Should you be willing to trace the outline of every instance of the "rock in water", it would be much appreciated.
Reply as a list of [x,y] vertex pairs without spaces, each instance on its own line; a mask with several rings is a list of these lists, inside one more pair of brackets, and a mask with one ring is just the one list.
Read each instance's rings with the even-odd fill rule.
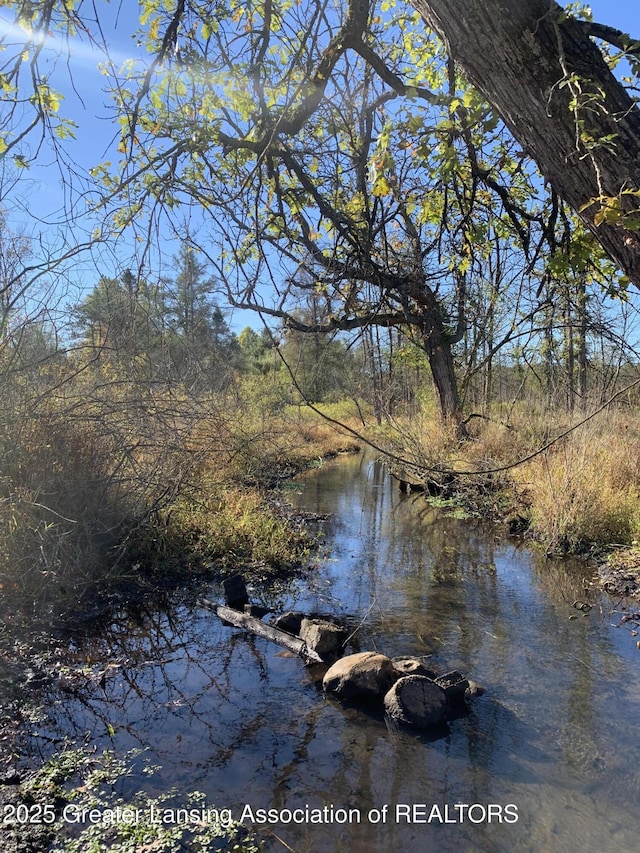
[[425,662],[428,658],[406,657],[400,657],[398,658],[393,658],[394,667],[399,677],[403,676],[416,675],[424,676],[434,680],[437,675],[436,671],[428,667]]
[[428,678],[416,675],[411,675],[399,679],[386,694],[384,700],[385,711],[394,721],[408,724],[422,728],[442,724],[446,720],[447,700],[444,691],[434,682]]
[[299,635],[301,639],[305,641],[308,647],[313,650],[324,660],[330,662],[340,655],[347,636],[346,630],[326,620],[305,618],[301,622]]
[[325,691],[331,692],[344,699],[373,699],[382,697],[389,689],[395,678],[394,668],[391,660],[384,655],[372,652],[364,652],[344,657],[331,666],[325,675],[323,681],[323,687]]
[[305,614],[292,611],[288,611],[273,619],[273,626],[294,635],[299,635],[302,621],[305,617]]

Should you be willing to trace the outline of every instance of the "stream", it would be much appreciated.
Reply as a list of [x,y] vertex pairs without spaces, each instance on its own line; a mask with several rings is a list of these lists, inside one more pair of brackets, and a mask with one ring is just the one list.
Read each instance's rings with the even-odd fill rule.
[[[302,662],[271,643],[227,626],[186,596],[162,611],[146,606],[119,615],[97,636],[76,636],[70,650],[79,662],[46,695],[47,716],[32,739],[32,749],[64,736],[120,752],[143,746],[145,758],[162,769],[148,777],[136,763],[126,788],[155,795],[173,786],[179,792],[203,791],[212,805],[231,809],[234,818],[261,810],[325,809],[321,821],[282,822],[266,826],[297,853],[436,851],[546,851],[631,851],[640,849],[640,652],[613,599],[585,589],[590,569],[582,562],[548,560],[479,521],[449,517],[447,510],[430,507],[422,495],[402,495],[380,465],[361,455],[334,460],[297,478],[286,495],[301,509],[331,515],[321,526],[324,545],[311,573],[271,593],[255,589],[254,597],[276,610],[322,611],[356,620],[358,648],[377,650],[390,656],[429,655],[438,666],[459,670],[486,688],[442,738],[388,730],[383,719],[325,697]],[[288,849],[271,835],[267,850]],[[213,584],[208,597],[221,600],[220,588]],[[100,680],[83,676],[81,671],[105,673]]]

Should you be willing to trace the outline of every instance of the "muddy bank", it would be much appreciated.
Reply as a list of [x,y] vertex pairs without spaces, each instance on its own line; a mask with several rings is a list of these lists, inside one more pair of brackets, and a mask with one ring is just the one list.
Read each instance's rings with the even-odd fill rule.
[[635,546],[630,548],[618,548],[611,552],[599,565],[599,576],[601,588],[610,595],[625,597],[635,600],[640,599],[640,548]]

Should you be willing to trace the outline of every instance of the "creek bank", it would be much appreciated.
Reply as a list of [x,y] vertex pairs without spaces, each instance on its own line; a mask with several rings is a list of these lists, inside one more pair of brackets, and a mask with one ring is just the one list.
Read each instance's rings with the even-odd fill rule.
[[618,548],[607,555],[606,559],[599,561],[599,582],[602,589],[608,594],[633,599],[640,599],[640,548],[637,544],[627,548]]
[[[13,605],[5,599],[0,610],[3,623],[0,633],[0,741],[5,755],[0,759],[0,791],[6,785],[18,784],[23,774],[34,772],[30,746],[21,741],[26,729],[20,722],[41,719],[40,700],[43,690],[59,687],[72,693],[88,686],[103,687],[106,680],[115,676],[123,663],[112,659],[106,666],[88,662],[75,651],[75,638],[89,634],[100,634],[118,613],[135,615],[148,609],[162,610],[179,599],[192,606],[196,605],[198,596],[213,582],[222,582],[237,573],[240,566],[250,577],[252,582],[276,589],[308,571],[302,558],[315,541],[314,527],[327,517],[323,514],[297,509],[287,501],[281,492],[275,491],[263,494],[273,516],[296,532],[296,542],[306,542],[300,557],[286,564],[274,565],[262,560],[248,561],[231,553],[221,558],[206,559],[206,555],[184,561],[179,565],[175,562],[124,572],[122,578],[110,578],[72,591],[72,605],[56,609],[44,602],[38,612],[33,601],[30,608]],[[291,469],[290,475],[310,465],[306,464]]]
[[594,562],[593,574],[597,576],[596,586],[612,596],[640,598],[640,548],[636,544],[627,547],[600,545],[585,540],[577,550],[561,535],[553,545],[540,533],[532,519],[530,505],[509,483],[490,474],[463,475],[444,468],[440,471],[435,467],[427,476],[425,472],[420,475],[417,468],[410,472],[387,463],[385,467],[403,495],[423,494],[426,502],[454,516],[462,518],[481,518],[495,526],[496,533],[544,549],[547,558],[563,558],[571,556]]
[[508,482],[488,475],[479,477],[463,475],[447,470],[438,471],[437,466],[428,473],[406,469],[402,470],[386,463],[386,470],[398,484],[399,491],[408,497],[413,494],[424,495],[424,501],[452,516],[481,518],[494,526],[496,534],[544,550],[545,556],[550,559],[573,557],[583,560],[590,578],[587,582],[588,588],[600,590],[621,600],[618,604],[622,610],[634,611],[634,605],[640,598],[640,547],[636,544],[627,547],[598,545],[585,541],[579,550],[571,546],[567,539],[560,536],[553,545],[543,536],[532,521],[530,503]]
[[[294,453],[282,453],[277,460],[268,460],[271,470],[256,478],[238,476],[222,488],[220,502],[232,506],[239,500],[238,518],[222,516],[226,526],[209,530],[208,519],[216,517],[215,507],[174,506],[167,513],[131,520],[130,529],[124,530],[122,542],[110,546],[99,571],[87,571],[84,566],[62,566],[49,573],[54,578],[49,587],[42,586],[32,593],[22,593],[20,582],[0,586],[0,653],[11,658],[15,641],[40,633],[60,634],[66,631],[89,630],[116,610],[176,591],[224,578],[240,570],[250,574],[256,582],[271,583],[298,576],[316,539],[315,527],[325,516],[295,508],[285,497],[283,483],[322,460],[360,451],[360,446],[345,436],[337,442],[326,439],[296,447]],[[244,495],[256,497],[245,506],[242,502]]]
[[[110,577],[105,580],[97,579],[77,589],[71,587],[67,590],[70,603],[62,606],[57,602],[45,603],[37,612],[33,606],[30,611],[20,605],[1,607],[0,612],[4,628],[0,641],[0,647],[5,655],[11,655],[16,639],[34,636],[50,635],[55,637],[78,631],[94,630],[118,609],[133,607],[153,599],[161,606],[169,595],[181,589],[192,590],[234,574],[240,568],[250,573],[256,582],[271,584],[298,576],[305,570],[304,557],[315,541],[310,531],[312,524],[320,520],[316,514],[291,511],[289,519],[283,502],[279,502],[278,511],[280,521],[289,526],[295,540],[292,544],[291,559],[286,563],[270,563],[265,560],[248,560],[231,552],[223,556],[208,558],[204,555],[172,561],[167,566],[160,557],[157,566],[142,567],[134,565],[116,577]],[[22,648],[19,660],[25,654]]]
[[458,514],[462,517],[477,517],[491,522],[502,528],[508,535],[523,537],[530,534],[531,524],[527,506],[517,501],[509,491],[504,481],[480,470],[473,475],[461,474],[442,465],[437,465],[425,472],[416,467],[411,470],[401,468],[391,463],[385,463],[386,470],[397,483],[400,492],[405,495],[422,494],[430,505]]
[[242,485],[249,487],[274,492],[303,472],[317,467],[327,461],[333,460],[342,456],[360,453],[362,449],[360,444],[351,438],[345,437],[341,447],[335,450],[325,450],[319,455],[304,456],[295,460],[287,459],[272,461],[270,471],[262,471],[255,475],[245,475],[242,479]]

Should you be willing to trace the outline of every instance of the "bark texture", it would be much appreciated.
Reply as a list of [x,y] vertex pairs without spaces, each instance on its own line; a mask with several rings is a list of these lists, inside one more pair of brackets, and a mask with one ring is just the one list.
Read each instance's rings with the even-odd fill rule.
[[[640,287],[640,241],[638,233],[616,225],[594,224],[594,217],[601,205],[589,202],[601,195],[616,196],[623,190],[640,189],[640,111],[611,73],[584,23],[564,16],[562,8],[552,0],[408,0],[428,25],[442,37],[451,55],[496,110],[527,153],[535,159],[543,175],[590,228],[608,254],[631,280]],[[627,198],[627,209],[639,208],[638,199]],[[597,143],[593,146],[580,137],[583,130]],[[596,142],[614,134],[610,143]]]
[[293,636],[279,629],[264,623],[248,614],[242,613],[226,606],[213,603],[203,598],[198,599],[200,605],[214,611],[221,620],[236,627],[241,628],[277,644],[300,656],[307,663],[321,663],[322,659],[316,652],[308,647],[305,641],[299,637]]
[[458,425],[461,417],[460,402],[451,346],[440,328],[434,328],[425,342],[425,347],[438,400],[440,412],[443,420]]

